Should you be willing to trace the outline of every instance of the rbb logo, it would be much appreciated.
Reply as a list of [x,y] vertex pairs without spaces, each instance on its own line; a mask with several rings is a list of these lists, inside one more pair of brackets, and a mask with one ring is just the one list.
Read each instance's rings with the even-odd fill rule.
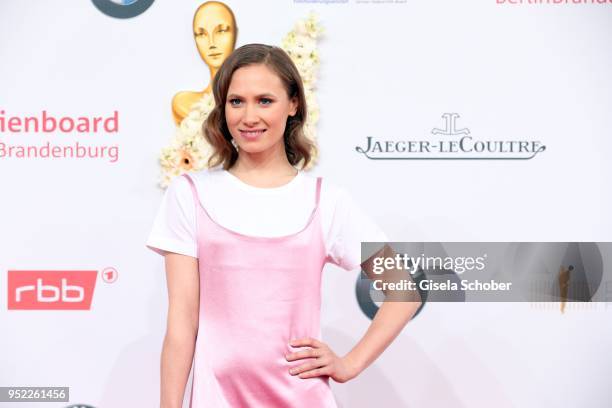
[[89,310],[90,308],[96,281],[97,271],[20,271],[14,270],[8,272],[8,310]]
[[[36,285],[29,285],[18,287],[16,290],[16,303],[22,302],[25,295],[23,295],[30,291],[36,291],[36,301],[41,302],[48,303],[61,301],[64,302],[82,302],[84,298],[84,290],[81,286],[67,284],[67,279],[63,278],[61,280],[61,288],[50,284],[46,285],[43,283],[43,279],[39,278],[36,281]],[[74,292],[74,296],[70,296],[70,292]]]

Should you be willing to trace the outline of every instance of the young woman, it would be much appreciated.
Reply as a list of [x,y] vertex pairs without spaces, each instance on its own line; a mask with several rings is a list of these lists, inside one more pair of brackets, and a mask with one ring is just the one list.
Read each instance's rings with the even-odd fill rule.
[[165,256],[169,301],[168,319],[161,360],[161,404],[162,408],[181,407],[192,362],[194,371],[190,402],[193,408],[236,408],[337,407],[329,385],[329,378],[342,383],[354,378],[382,353],[416,311],[418,303],[384,302],[364,337],[348,354],[339,357],[322,339],[319,320],[321,272],[325,263],[330,262],[350,271],[360,267],[360,241],[387,241],[387,237],[354,203],[345,190],[301,172],[296,166],[308,164],[312,147],[302,132],[307,113],[303,87],[298,71],[286,53],[279,48],[260,44],[249,44],[236,49],[223,64],[214,78],[213,89],[216,105],[204,125],[204,133],[214,150],[209,169],[186,174],[173,180],[166,192],[147,243],[148,247]]

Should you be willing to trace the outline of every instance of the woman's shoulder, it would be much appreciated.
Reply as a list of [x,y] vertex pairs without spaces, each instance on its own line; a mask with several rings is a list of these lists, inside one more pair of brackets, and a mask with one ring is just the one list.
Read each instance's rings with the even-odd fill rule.
[[206,169],[194,170],[190,170],[175,176],[169,183],[167,189],[169,194],[182,196],[191,195],[191,188],[189,180],[192,180],[197,192],[201,189],[203,185],[208,185],[210,181],[218,177],[219,172],[215,170],[204,168]]
[[304,177],[309,180],[311,185],[316,185],[316,178],[321,177],[321,194],[320,199],[334,204],[343,200],[348,194],[347,190],[341,185],[331,176],[322,176],[316,174],[312,174],[307,172],[303,172]]
[[[184,173],[189,176],[194,183],[196,187],[208,188],[212,185],[214,185],[222,179],[223,171],[222,167],[217,167],[213,168],[206,168],[195,170],[191,170]],[[185,179],[187,182],[186,178],[181,176],[176,178]]]

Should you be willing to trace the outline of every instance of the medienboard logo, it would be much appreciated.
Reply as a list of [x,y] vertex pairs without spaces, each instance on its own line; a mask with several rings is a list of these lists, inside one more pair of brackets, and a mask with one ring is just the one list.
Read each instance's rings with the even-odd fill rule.
[[145,12],[152,4],[155,0],[92,0],[95,7],[103,13],[111,17],[125,19],[135,17]]
[[482,139],[473,136],[469,128],[465,127],[459,127],[457,122],[460,115],[456,113],[443,113],[443,127],[434,127],[430,133],[439,139],[422,140],[406,139],[400,140],[378,139],[371,136],[366,137],[366,147],[355,146],[357,152],[372,160],[531,160],[538,154],[546,150],[546,146],[538,140],[516,140]]
[[97,275],[97,271],[86,270],[82,271],[8,270],[8,310],[90,310]]

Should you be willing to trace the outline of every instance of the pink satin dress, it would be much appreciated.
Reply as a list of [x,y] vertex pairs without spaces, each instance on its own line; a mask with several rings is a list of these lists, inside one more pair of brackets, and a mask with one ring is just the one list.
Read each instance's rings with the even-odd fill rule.
[[289,369],[307,363],[312,358],[286,361],[285,354],[305,348],[289,346],[289,340],[307,337],[320,338],[321,277],[326,255],[319,206],[321,178],[317,178],[314,208],[305,226],[297,233],[279,237],[259,237],[246,235],[227,229],[212,219],[200,201],[195,184],[189,175],[185,174],[191,186],[196,206],[197,234],[200,286],[199,329],[195,348],[193,382],[190,408],[338,408],[326,376],[303,379],[289,373]]

